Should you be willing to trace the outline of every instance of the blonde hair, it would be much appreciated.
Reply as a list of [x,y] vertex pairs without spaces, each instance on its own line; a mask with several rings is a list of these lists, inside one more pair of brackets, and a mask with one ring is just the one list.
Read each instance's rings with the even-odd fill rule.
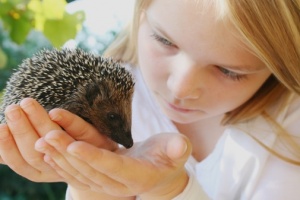
[[286,103],[281,106],[285,106],[290,96],[296,93],[298,96],[300,92],[300,4],[299,0],[274,0],[270,1],[250,0],[227,0],[230,20],[237,29],[252,51],[257,57],[261,59],[273,74],[254,96],[246,103],[239,108],[226,115],[228,122],[245,118],[255,115],[260,114],[275,127],[275,132],[281,140],[280,142],[285,145],[296,158],[296,160],[291,159],[268,147],[254,137],[254,139],[276,156],[294,164],[300,165],[300,145],[296,141],[297,138],[290,135],[273,119],[266,113],[266,108],[280,98],[285,97]]
[[243,37],[251,50],[263,61],[273,74],[258,92],[245,104],[239,109],[227,114],[228,121],[231,121],[234,116],[239,116],[236,118],[242,118],[238,115],[245,115],[243,111],[249,112],[252,106],[252,114],[259,114],[272,102],[280,97],[283,93],[288,94],[293,92],[300,94],[300,35],[299,25],[300,23],[300,14],[299,2],[291,0],[256,1],[254,0],[228,0],[229,17],[231,21],[235,26]]
[[137,59],[137,34],[139,27],[140,18],[143,12],[151,2],[151,0],[136,0],[135,4],[134,13],[132,17],[132,21],[125,27],[123,31],[122,30],[114,41],[107,49],[104,54],[109,57],[114,57],[114,59],[121,61],[130,63],[134,65],[137,65],[138,60]]
[[[223,124],[233,124],[247,120],[259,115],[265,116],[270,122],[266,109],[276,101],[284,96],[287,100],[293,93],[300,94],[300,25],[300,6],[299,0],[216,0],[202,0],[201,4],[210,4],[216,7],[217,19],[224,19],[229,20],[236,28],[249,48],[258,58],[262,60],[272,73],[270,77],[254,95],[245,103],[238,108],[226,114],[223,120]],[[131,63],[137,65],[137,34],[141,14],[151,2],[151,0],[136,0],[136,3],[132,23],[128,25],[106,52],[106,56],[111,56],[122,61]],[[298,146],[293,144],[296,150],[296,154],[300,156],[300,150]],[[284,134],[281,128],[278,134]],[[277,126],[275,120],[273,120],[274,126]],[[273,153],[278,155],[275,151],[269,150]]]

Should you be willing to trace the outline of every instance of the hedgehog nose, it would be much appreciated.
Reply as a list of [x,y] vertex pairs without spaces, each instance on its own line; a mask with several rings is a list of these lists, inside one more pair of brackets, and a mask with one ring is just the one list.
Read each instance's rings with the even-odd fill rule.
[[133,146],[133,141],[130,141],[130,142],[123,144],[125,148],[129,149],[130,148]]
[[125,135],[124,141],[122,145],[126,148],[127,148],[127,149],[132,147],[134,143],[131,135],[131,132],[127,133]]

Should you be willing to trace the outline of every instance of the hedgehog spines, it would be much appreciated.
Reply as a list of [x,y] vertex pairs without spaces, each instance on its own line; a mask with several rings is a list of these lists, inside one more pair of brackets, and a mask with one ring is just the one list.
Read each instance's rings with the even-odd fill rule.
[[106,58],[90,53],[84,51],[80,49],[64,49],[60,50],[56,49],[43,49],[35,54],[30,58],[25,59],[19,66],[8,81],[3,98],[3,104],[0,110],[3,113],[6,106],[13,103],[19,103],[20,100],[27,97],[31,97],[35,99],[44,106],[50,103],[54,106],[60,104],[65,101],[65,99],[70,98],[77,89],[79,85],[84,86],[93,81],[112,81],[113,91],[118,92],[122,95],[127,96],[126,94],[133,93],[134,81],[130,72],[123,67],[120,63],[116,62],[111,58]]

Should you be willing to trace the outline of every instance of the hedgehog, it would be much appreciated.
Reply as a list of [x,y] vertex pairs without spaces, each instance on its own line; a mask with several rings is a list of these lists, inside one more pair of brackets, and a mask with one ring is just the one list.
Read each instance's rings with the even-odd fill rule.
[[118,62],[110,58],[106,58],[102,56],[86,52],[80,49],[63,49],[59,50],[55,49],[44,49],[36,53],[30,58],[24,59],[17,69],[12,75],[8,81],[5,89],[0,110],[0,123],[6,123],[4,112],[6,107],[11,104],[19,104],[22,99],[29,97],[36,99],[48,112],[54,108],[61,108],[69,111],[77,115],[94,126],[100,133],[105,135],[115,142],[129,148],[133,146],[133,141],[131,133],[131,106],[134,87],[134,81],[131,72]]

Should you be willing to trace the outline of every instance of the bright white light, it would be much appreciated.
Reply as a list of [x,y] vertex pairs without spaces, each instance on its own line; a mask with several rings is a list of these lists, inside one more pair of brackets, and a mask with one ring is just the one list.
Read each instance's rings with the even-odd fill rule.
[[134,0],[77,0],[68,4],[67,8],[68,12],[74,12],[80,10],[85,11],[86,19],[85,24],[91,32],[97,34],[102,35],[106,32],[125,23],[130,20],[133,12],[133,8]]

